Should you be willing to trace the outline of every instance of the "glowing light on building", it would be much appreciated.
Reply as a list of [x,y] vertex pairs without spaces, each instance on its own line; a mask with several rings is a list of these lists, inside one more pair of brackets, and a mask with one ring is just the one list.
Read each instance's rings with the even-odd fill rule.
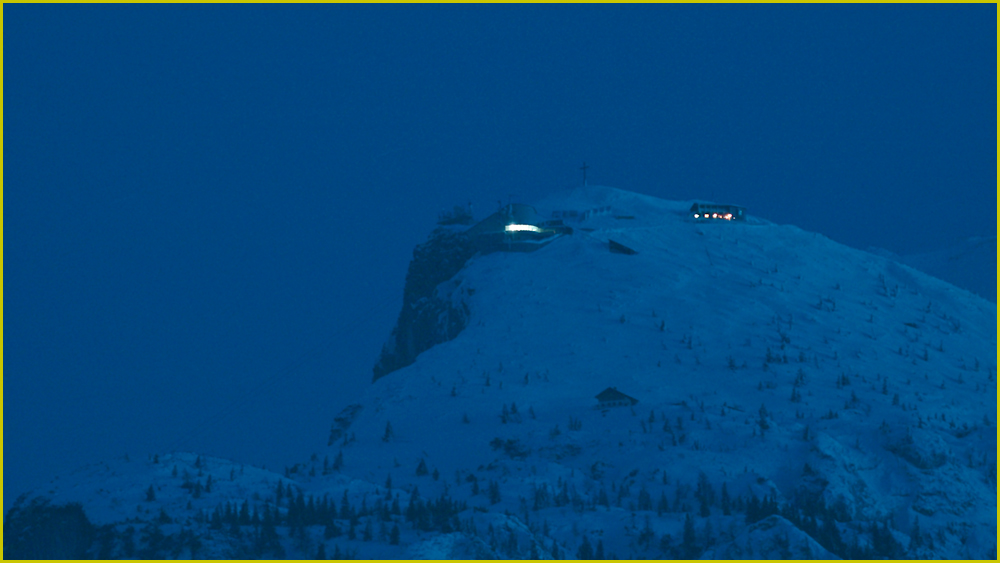
[[541,230],[538,226],[523,224],[510,224],[505,226],[505,231],[510,232],[526,231],[535,232],[541,232]]
[[702,214],[696,213],[692,215],[696,219],[702,218],[707,219],[711,218],[714,219],[722,219],[730,221],[734,220],[735,216],[731,213],[706,213]]
[[737,221],[745,220],[744,213],[744,208],[731,205],[701,204],[696,203],[691,206],[689,211],[695,219]]

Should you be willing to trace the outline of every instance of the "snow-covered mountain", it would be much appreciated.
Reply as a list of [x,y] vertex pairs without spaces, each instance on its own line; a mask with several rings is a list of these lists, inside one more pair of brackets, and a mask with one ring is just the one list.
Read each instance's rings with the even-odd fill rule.
[[[382,354],[371,389],[334,419],[328,446],[281,475],[223,460],[165,453],[140,460],[115,460],[65,476],[14,506],[5,519],[5,557],[36,555],[56,537],[61,556],[267,557],[464,558],[715,557],[719,558],[898,557],[996,558],[996,305],[887,258],[839,245],[820,235],[750,217],[745,221],[699,221],[688,212],[692,202],[672,202],[609,188],[586,187],[536,202],[539,233],[558,215],[574,232],[552,235],[535,252],[470,251],[462,226],[443,226],[416,252],[399,321]],[[611,387],[623,406],[600,405],[595,397]],[[445,276],[431,266],[441,259],[449,263]]]
[[939,250],[904,255],[900,256],[884,249],[872,248],[871,252],[890,258],[977,294],[996,303],[997,277],[997,237],[973,237]]

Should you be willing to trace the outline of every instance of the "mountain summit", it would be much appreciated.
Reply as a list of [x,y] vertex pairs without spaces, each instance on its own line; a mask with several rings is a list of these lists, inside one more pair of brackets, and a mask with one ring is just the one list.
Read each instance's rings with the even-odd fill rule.
[[[905,557],[996,558],[996,304],[896,262],[836,243],[822,236],[749,216],[705,218],[696,202],[667,201],[611,188],[583,187],[525,206],[502,208],[478,225],[443,224],[415,253],[406,282],[403,309],[374,370],[375,384],[334,420],[327,450],[277,476],[216,459],[199,471],[185,455],[118,463],[56,484],[32,504],[25,498],[7,516],[12,529],[75,501],[105,535],[87,548],[115,557],[128,555],[127,528],[145,526],[131,549],[149,549],[157,537],[175,537],[173,555],[307,556],[339,554],[366,557],[707,558]],[[131,520],[111,506],[139,505]],[[110,486],[113,475],[127,475],[129,486]],[[215,476],[213,491],[205,491],[206,473]],[[20,531],[21,546],[30,545],[30,531]]]

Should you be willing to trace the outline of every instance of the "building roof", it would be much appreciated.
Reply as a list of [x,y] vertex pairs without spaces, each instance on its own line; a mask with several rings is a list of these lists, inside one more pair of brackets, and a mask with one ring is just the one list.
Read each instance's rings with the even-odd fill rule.
[[609,387],[594,397],[599,401],[602,402],[620,401],[625,400],[632,402],[634,404],[638,402],[638,400],[627,395],[619,391],[614,387]]
[[745,210],[745,207],[729,204],[704,203],[694,202],[689,211],[694,212],[701,210]]
[[609,249],[611,253],[616,253],[620,254],[633,255],[637,254],[637,251],[615,241],[609,239]]

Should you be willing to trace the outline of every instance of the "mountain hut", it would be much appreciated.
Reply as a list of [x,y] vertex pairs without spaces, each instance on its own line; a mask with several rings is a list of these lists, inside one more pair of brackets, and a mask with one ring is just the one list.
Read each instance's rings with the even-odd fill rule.
[[700,220],[717,220],[740,221],[746,221],[745,208],[736,205],[720,204],[694,203],[690,209],[693,218]]
[[609,387],[594,397],[598,400],[598,408],[606,408],[624,406],[631,406],[637,404],[638,400],[619,391],[614,387]]

